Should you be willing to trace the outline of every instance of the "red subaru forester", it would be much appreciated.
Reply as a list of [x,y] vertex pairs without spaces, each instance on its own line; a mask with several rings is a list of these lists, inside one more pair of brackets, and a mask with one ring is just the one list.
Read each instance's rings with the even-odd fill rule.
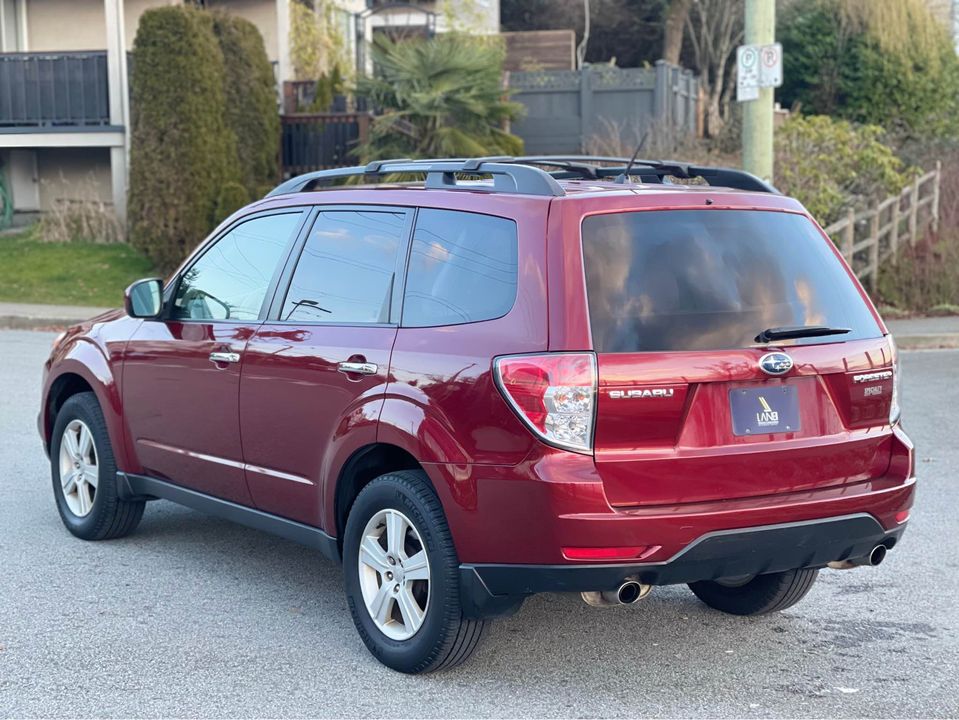
[[[57,507],[68,530],[86,541],[120,537],[136,528],[148,499],[166,499],[310,545],[343,563],[346,593],[356,627],[372,655],[391,668],[412,673],[454,666],[472,654],[490,618],[516,611],[526,597],[539,592],[580,592],[590,605],[633,604],[657,585],[686,583],[707,606],[747,616],[791,607],[807,593],[821,568],[878,564],[902,537],[915,491],[913,446],[899,425],[897,353],[881,319],[833,244],[801,205],[743,171],[642,160],[541,157],[381,162],[299,176],[225,221],[167,281],[144,279],[127,289],[125,311],[109,312],[60,335],[47,362],[39,428],[49,455]],[[372,182],[422,176],[420,183]]]

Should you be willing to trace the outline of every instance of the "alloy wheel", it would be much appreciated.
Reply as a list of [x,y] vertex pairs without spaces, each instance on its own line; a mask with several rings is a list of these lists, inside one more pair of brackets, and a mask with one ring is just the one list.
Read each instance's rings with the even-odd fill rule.
[[85,517],[91,512],[95,498],[99,478],[98,457],[92,432],[84,422],[75,418],[66,426],[60,443],[59,462],[59,473],[61,490],[69,510],[77,517]]
[[428,607],[430,588],[430,568],[425,546],[417,529],[403,513],[393,509],[384,509],[374,514],[365,527],[360,544],[358,561],[360,585],[365,606],[378,629],[389,638],[400,641],[410,639],[422,627]]

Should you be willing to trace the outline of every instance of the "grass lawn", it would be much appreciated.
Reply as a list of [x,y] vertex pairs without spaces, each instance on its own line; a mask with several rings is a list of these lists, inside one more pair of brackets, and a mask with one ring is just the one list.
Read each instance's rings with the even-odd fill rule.
[[21,234],[0,236],[0,301],[109,307],[122,306],[123,289],[134,280],[154,274],[150,261],[126,244],[58,243],[45,243],[34,240],[32,231],[28,230]]

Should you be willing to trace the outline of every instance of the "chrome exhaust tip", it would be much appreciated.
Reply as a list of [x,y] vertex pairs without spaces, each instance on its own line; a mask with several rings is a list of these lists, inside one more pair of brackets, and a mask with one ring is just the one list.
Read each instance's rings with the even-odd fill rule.
[[883,544],[879,544],[871,550],[869,554],[865,556],[849,560],[827,562],[827,566],[832,569],[846,570],[861,566],[877,566],[883,562],[889,549]]
[[580,593],[585,603],[594,607],[608,607],[634,604],[649,595],[652,589],[652,585],[646,585],[634,580],[625,580],[616,590],[608,591],[587,591]]

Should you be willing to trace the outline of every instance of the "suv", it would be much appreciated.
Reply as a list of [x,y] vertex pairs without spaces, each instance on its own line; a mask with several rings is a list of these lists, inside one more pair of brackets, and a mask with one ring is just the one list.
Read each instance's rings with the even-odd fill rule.
[[[658,585],[686,583],[704,603],[722,612],[751,615],[788,608],[808,593],[820,569],[877,565],[902,536],[915,492],[913,446],[899,425],[897,353],[880,317],[831,241],[800,204],[745,172],[642,160],[546,157],[381,162],[296,177],[225,221],[167,281],[144,279],[127,288],[125,307],[69,329],[56,340],[46,367],[39,426],[51,463],[56,506],[68,531],[87,541],[121,537],[136,528],[148,499],[166,499],[306,544],[343,563],[347,598],[356,628],[372,655],[390,667],[410,674],[454,666],[471,655],[491,618],[514,612],[534,592],[578,591],[591,606],[634,604]],[[423,182],[353,186],[349,179],[413,177]]]

